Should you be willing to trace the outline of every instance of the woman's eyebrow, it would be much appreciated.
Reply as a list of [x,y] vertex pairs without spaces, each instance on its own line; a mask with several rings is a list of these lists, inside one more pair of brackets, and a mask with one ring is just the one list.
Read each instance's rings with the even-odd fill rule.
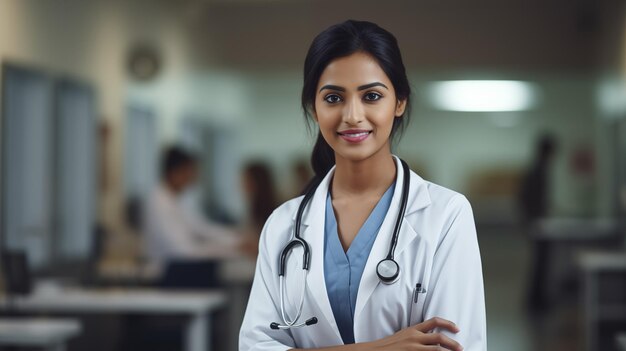
[[356,89],[360,91],[361,90],[367,89],[375,86],[379,86],[383,87],[388,90],[387,86],[380,82],[375,82],[371,83],[359,86],[359,87]]
[[[383,87],[388,90],[387,86],[380,82],[372,82],[374,83],[370,83],[357,87],[357,90],[362,90],[370,88],[375,86],[379,86]],[[325,89],[335,90],[345,92],[346,89],[342,87],[334,85],[324,85],[324,86],[320,88],[319,92],[320,92]]]
[[320,88],[319,92],[320,92],[325,89],[334,90],[345,92],[345,88],[339,86],[333,85],[324,85],[324,86]]
[[[377,86],[379,86],[389,90],[386,85],[380,82],[374,82],[372,83],[371,83],[360,85],[355,89],[358,90],[362,90]],[[346,91],[346,88],[338,86],[338,85],[327,84],[320,88],[319,92],[320,92],[325,89],[335,90],[340,91]]]

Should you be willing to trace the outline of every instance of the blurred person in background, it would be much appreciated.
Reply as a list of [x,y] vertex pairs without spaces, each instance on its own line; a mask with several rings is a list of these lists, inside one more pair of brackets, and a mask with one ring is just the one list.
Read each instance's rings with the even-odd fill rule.
[[195,156],[178,146],[171,146],[165,150],[162,157],[161,172],[161,181],[151,193],[145,206],[142,226],[145,236],[145,254],[148,261],[157,271],[162,271],[168,263],[174,261],[203,259],[208,258],[220,258],[238,255],[242,250],[245,241],[239,233],[231,229],[209,222],[197,209],[193,208],[184,199],[191,194],[192,190],[198,179],[198,162]]
[[264,224],[267,219],[278,204],[276,191],[272,174],[267,164],[261,161],[251,161],[244,167],[242,177],[242,185],[248,206],[248,215],[244,225],[244,231],[247,237],[242,247],[245,252],[255,258],[258,252],[258,239]]
[[[539,139],[536,145],[535,155],[531,165],[523,177],[518,198],[523,222],[526,232],[531,233],[532,224],[548,215],[550,187],[549,181],[550,169],[557,147],[556,139],[550,135],[546,134]],[[547,266],[549,251],[549,242],[530,238],[533,242],[532,253],[532,259],[526,303],[530,310],[537,312],[543,310],[547,307],[547,299],[545,295],[545,290],[547,275]]]
[[556,141],[552,135],[543,135],[536,145],[536,150],[533,162],[525,174],[522,181],[522,185],[520,189],[519,197],[522,216],[524,223],[528,224],[547,215],[549,206],[549,175],[551,163],[556,150]]
[[292,167],[292,173],[295,180],[295,187],[294,196],[298,196],[302,194],[309,183],[313,177],[313,175],[306,159],[298,159],[293,162]]

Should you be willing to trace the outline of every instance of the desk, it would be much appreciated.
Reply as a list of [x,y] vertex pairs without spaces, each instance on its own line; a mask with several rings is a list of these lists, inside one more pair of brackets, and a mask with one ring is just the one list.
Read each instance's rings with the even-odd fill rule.
[[614,237],[619,229],[619,223],[613,219],[607,218],[596,218],[592,219],[582,218],[560,218],[547,218],[538,220],[533,224],[532,231],[532,236],[536,239],[543,240],[566,241],[586,241],[604,239],[609,239]]
[[[256,261],[246,256],[233,256],[218,262],[218,268],[217,273],[220,283],[220,287],[226,291],[229,298],[230,303],[228,307],[229,319],[229,324],[226,326],[228,334],[225,338],[229,342],[230,349],[237,350],[238,335],[248,301],[249,294],[251,285],[254,277]],[[132,282],[136,285],[146,285],[158,281],[159,275],[159,271],[153,266],[147,265],[137,266],[110,266],[107,270],[103,270],[106,280],[113,282]]]
[[626,295],[619,301],[611,300],[608,304],[599,298],[606,293],[601,290],[600,274],[606,272],[617,272],[623,274],[626,278],[626,253],[618,252],[586,252],[579,255],[578,260],[584,276],[584,293],[583,298],[585,309],[585,316],[586,350],[595,350],[602,349],[598,335],[600,330],[600,323],[607,321],[626,323]]
[[78,335],[81,330],[81,326],[79,322],[71,319],[45,319],[23,318],[0,318],[0,346],[32,347],[52,351],[61,351],[65,349],[65,343],[71,338]]
[[[151,290],[147,289],[95,289],[91,290],[75,289],[62,289],[58,291],[37,292],[27,297],[18,297],[11,301],[12,307],[22,312],[70,313],[115,313],[126,314],[130,313],[167,315],[176,314],[182,314],[190,317],[185,328],[185,351],[204,351],[210,348],[209,331],[210,323],[209,312],[225,305],[226,295],[217,291],[180,292]],[[8,306],[6,300],[1,300],[1,306]]]
[[219,276],[224,288],[229,292],[229,296],[231,300],[231,304],[229,307],[230,320],[228,337],[230,349],[234,350],[238,350],[238,338],[240,329],[248,302],[250,290],[253,281],[255,270],[255,261],[249,258],[245,257],[237,260],[233,259],[222,262],[220,266]]
[[[569,278],[571,282],[576,276],[576,263],[574,259],[574,252],[592,247],[599,248],[611,248],[624,240],[620,232],[620,224],[616,220],[599,218],[545,218],[533,222],[531,226],[532,256],[531,279],[527,298],[538,310],[544,310],[550,306],[559,290],[564,277]],[[566,254],[565,260],[560,259],[557,253]],[[559,272],[559,262],[561,267]]]

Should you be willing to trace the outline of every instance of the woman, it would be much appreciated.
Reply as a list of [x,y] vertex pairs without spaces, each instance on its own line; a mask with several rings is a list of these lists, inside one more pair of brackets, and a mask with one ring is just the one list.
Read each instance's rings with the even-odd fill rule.
[[[410,101],[410,88],[396,40],[392,34],[372,23],[350,20],[327,28],[315,38],[305,60],[302,104],[306,117],[318,124],[319,132],[312,156],[312,164],[315,174],[308,195],[287,201],[274,211],[263,227],[253,287],[240,333],[240,350],[328,349],[336,350],[486,350],[486,328],[482,268],[471,206],[463,195],[423,180],[391,152],[391,141],[398,136],[408,121]],[[296,244],[285,254],[286,264],[283,272],[281,256],[285,247],[294,237],[300,237],[308,243],[310,255],[304,257],[304,245]]]
[[242,249],[251,257],[256,258],[258,251],[258,240],[264,224],[278,204],[272,173],[266,163],[261,161],[250,161],[243,169],[241,182],[248,205],[248,217],[244,225],[244,230],[246,237]]
[[268,217],[278,204],[276,199],[276,195],[273,178],[269,167],[263,161],[251,161],[244,168],[242,177],[242,181],[247,199],[249,203],[249,224],[257,235],[259,234]]

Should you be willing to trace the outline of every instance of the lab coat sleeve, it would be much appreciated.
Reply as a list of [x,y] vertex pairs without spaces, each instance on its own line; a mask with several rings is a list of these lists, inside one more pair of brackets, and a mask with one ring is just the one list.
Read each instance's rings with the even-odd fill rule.
[[278,286],[274,278],[279,273],[272,270],[272,261],[279,258],[268,254],[268,242],[272,245],[277,245],[275,236],[268,239],[268,229],[275,217],[275,211],[267,220],[262,230],[259,246],[259,250],[253,283],[243,322],[239,334],[239,351],[281,351],[296,348],[291,332],[287,330],[274,330],[269,327],[271,322],[281,322]]
[[430,285],[424,308],[424,321],[434,317],[440,317],[454,322],[460,330],[457,334],[444,329],[436,328],[433,332],[442,333],[460,343],[466,351],[487,351],[486,328],[486,313],[481,259],[471,205],[464,195],[459,194],[451,199],[446,210],[449,214],[443,226],[443,231],[434,254],[433,264],[430,281]]

